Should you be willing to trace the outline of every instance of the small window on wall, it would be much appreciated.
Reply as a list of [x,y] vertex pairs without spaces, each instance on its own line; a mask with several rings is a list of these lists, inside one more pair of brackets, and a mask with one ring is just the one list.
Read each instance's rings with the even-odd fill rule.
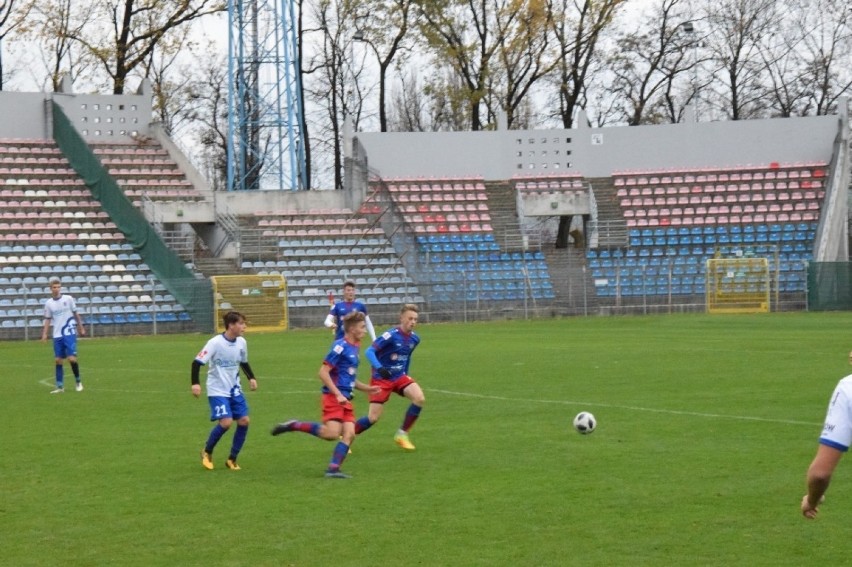
[[111,123],[113,122],[113,118],[110,116],[111,117],[107,117],[106,120],[107,123]]
[[560,139],[556,137],[553,139],[553,143],[555,144],[559,144],[560,140]]
[[529,163],[528,165],[528,169],[534,169],[535,167],[533,163]]
[[523,157],[523,152],[521,151],[517,151],[516,153],[516,157]]
[[95,136],[101,136],[101,131],[99,130],[95,130],[94,133]]
[[553,165],[553,169],[559,169],[560,167],[560,163],[556,162]]
[[121,123],[125,123],[126,122],[126,118],[122,116],[122,117],[119,118],[119,122]]
[[542,157],[546,157],[548,153],[545,149],[544,151],[541,152],[541,155]]
[[541,168],[543,169],[547,169],[548,165],[546,162],[543,162]]
[[517,145],[521,145],[523,144],[523,140],[519,138],[515,140]]
[[93,110],[100,110],[100,105],[98,104],[93,104],[92,106]]
[[87,116],[83,116],[80,121],[84,123],[88,121],[88,117]]
[[528,157],[533,158],[535,157],[535,152],[532,150],[531,149],[528,153]]
[[566,138],[566,143],[568,144],[572,143],[572,139],[569,137],[570,138]]
[[94,123],[100,123],[100,119],[101,120],[99,116],[95,116],[93,120]]
[[521,163],[517,163],[516,165],[516,169],[523,169],[523,164]]
[[87,104],[86,103],[82,103],[81,105],[81,109],[84,110],[88,109],[87,108]]
[[125,130],[121,130],[119,134],[123,136],[127,134],[127,131]]
[[131,132],[131,136],[134,137],[138,136],[138,131],[135,131],[135,130]]
[[132,121],[134,124],[138,123],[138,118],[133,118]]
[[547,143],[547,138],[543,137],[541,140],[542,145]]
[[137,105],[131,105],[131,111],[136,111],[137,109]]
[[83,128],[82,133],[84,136],[88,135],[89,132],[88,129],[84,129]]
[[571,163],[569,162],[566,163],[566,168],[569,169],[571,168]]
[[121,111],[125,110],[124,109],[124,105],[122,104],[120,104],[118,108]]
[[566,155],[571,155],[572,151],[570,150],[566,150]]
[[533,138],[529,138],[528,143],[531,144],[535,144],[535,139]]

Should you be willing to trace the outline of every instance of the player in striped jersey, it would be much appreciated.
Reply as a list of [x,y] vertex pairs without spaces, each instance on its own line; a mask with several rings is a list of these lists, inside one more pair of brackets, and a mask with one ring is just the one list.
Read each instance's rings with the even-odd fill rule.
[[335,341],[322,363],[318,374],[322,384],[322,422],[290,420],[277,424],[270,433],[274,436],[293,431],[306,433],[325,440],[337,441],[329,464],[324,476],[329,478],[351,478],[348,474],[343,473],[340,468],[348,453],[355,436],[354,417],[354,409],[351,400],[355,389],[373,394],[378,393],[378,389],[358,381],[356,377],[359,360],[360,343],[366,333],[365,315],[361,312],[355,311],[345,316],[342,323],[345,333],[343,338]]

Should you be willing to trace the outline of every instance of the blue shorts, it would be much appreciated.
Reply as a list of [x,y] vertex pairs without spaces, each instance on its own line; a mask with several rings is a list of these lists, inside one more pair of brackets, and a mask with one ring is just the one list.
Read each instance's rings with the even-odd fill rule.
[[77,352],[76,335],[64,335],[64,336],[53,339],[53,342],[55,357],[63,359],[69,356],[77,356]]
[[217,421],[224,418],[230,418],[237,420],[243,417],[248,416],[249,412],[248,406],[244,396],[240,395],[236,397],[229,397],[211,396],[207,398],[211,409],[210,421]]

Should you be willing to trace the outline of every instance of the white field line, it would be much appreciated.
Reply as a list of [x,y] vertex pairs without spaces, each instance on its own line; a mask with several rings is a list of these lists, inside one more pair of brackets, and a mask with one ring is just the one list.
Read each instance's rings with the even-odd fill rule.
[[436,389],[428,389],[428,392],[434,392],[447,395],[465,397],[511,402],[520,402],[563,405],[573,405],[583,407],[596,407],[676,415],[720,419],[724,419],[796,425],[817,426],[824,425],[820,423],[783,419],[778,419],[749,416],[742,416],[666,409],[604,403],[567,400],[550,400],[519,398],[513,398],[482,394]]
[[[742,416],[657,408],[595,402],[568,400],[556,400],[519,398],[428,388],[425,392],[455,396],[516,403],[520,402],[540,404],[567,405],[586,407],[597,407],[673,415],[677,415],[717,419],[722,419],[794,425],[819,426],[823,423],[784,419],[767,418],[752,416]],[[97,391],[134,394],[171,394],[176,391],[153,390],[149,391],[96,387]],[[281,395],[312,395],[318,393],[319,388],[306,391],[271,391],[261,387],[258,388],[265,393]],[[53,388],[55,383],[52,377],[39,380],[40,384]],[[298,378],[294,380],[305,382],[313,382],[317,379]],[[269,377],[268,380],[279,380],[283,377]]]

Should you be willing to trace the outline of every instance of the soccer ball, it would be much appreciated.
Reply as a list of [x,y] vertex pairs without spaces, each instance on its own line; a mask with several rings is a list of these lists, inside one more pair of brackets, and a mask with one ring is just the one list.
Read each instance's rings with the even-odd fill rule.
[[592,433],[596,427],[596,419],[592,413],[583,411],[576,415],[573,421],[573,425],[577,432],[584,435]]

